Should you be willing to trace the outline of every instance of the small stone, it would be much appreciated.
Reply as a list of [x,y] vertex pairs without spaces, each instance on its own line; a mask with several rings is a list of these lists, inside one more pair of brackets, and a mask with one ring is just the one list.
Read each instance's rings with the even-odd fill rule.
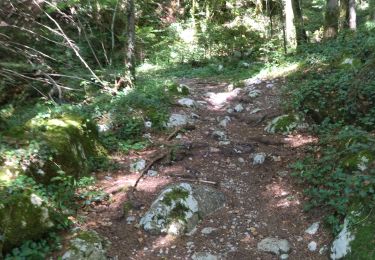
[[234,111],[238,113],[242,112],[244,110],[244,106],[243,108],[242,104],[239,104],[234,107]]
[[266,86],[266,88],[273,88],[274,86],[274,84],[272,83],[268,83]]
[[289,255],[287,254],[283,254],[280,256],[280,260],[287,260],[289,257]]
[[228,111],[227,112],[230,114],[234,112],[235,111],[231,108],[230,108],[226,110]]
[[216,228],[208,227],[204,228],[201,230],[201,232],[202,234],[207,235],[208,235],[217,230]]
[[319,228],[320,222],[316,222],[312,224],[309,228],[305,230],[305,233],[307,233],[311,235],[312,235],[316,234]]
[[285,177],[288,176],[289,172],[287,171],[280,171],[276,173],[281,177]]
[[195,119],[199,119],[200,117],[200,116],[194,113],[192,113],[190,114],[191,118]]
[[272,253],[278,255],[284,253],[288,253],[290,250],[290,245],[288,241],[284,239],[280,239],[269,237],[260,241],[257,246],[258,250],[259,250]]
[[148,170],[147,172],[147,176],[152,177],[154,177],[158,175],[158,172],[154,170]]
[[228,124],[231,120],[229,116],[225,116],[225,118],[224,119],[220,121],[219,125],[222,127],[226,128]]
[[129,224],[130,224],[136,220],[135,216],[128,216],[126,220],[128,225]]
[[317,247],[317,243],[314,241],[310,242],[308,245],[308,249],[312,252],[316,251]]
[[144,122],[145,129],[146,128],[151,128],[152,126],[152,122],[151,121],[148,121]]
[[253,160],[253,165],[258,165],[263,164],[266,158],[266,154],[262,152],[260,153],[258,153],[254,155]]
[[263,109],[257,108],[256,108],[252,110],[251,109],[250,114],[255,114],[262,110]]
[[196,107],[197,105],[197,103],[193,100],[189,98],[184,98],[180,99],[176,102],[180,105],[186,107],[193,108],[191,107]]
[[239,156],[238,160],[240,163],[244,163],[245,162],[244,158],[240,157]]
[[131,164],[130,167],[130,171],[133,172],[138,172],[142,171],[145,167],[146,165],[146,161],[143,159],[140,160],[136,162]]
[[234,87],[234,85],[233,84],[229,84],[227,87],[227,91],[229,92],[233,91]]
[[194,260],[217,260],[219,259],[218,256],[211,254],[207,252],[198,252],[194,254],[191,259]]
[[227,138],[225,132],[221,131],[214,131],[212,134],[213,137],[221,141],[223,141],[227,140]]

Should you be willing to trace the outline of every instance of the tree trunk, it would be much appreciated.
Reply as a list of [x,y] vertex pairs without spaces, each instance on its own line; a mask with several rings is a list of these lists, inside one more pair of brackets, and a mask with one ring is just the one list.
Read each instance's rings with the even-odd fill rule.
[[285,26],[285,37],[287,44],[288,47],[295,48],[297,44],[296,41],[296,32],[295,27],[293,22],[294,18],[293,10],[292,5],[292,0],[284,0],[284,6]]
[[348,20],[349,28],[352,30],[356,30],[357,25],[356,24],[356,4],[355,0],[349,0],[348,11]]
[[126,49],[125,65],[128,73],[129,71],[131,76],[131,81],[135,81],[135,57],[135,9],[134,0],[127,0],[126,5],[126,16],[127,20],[126,29],[126,34],[127,38]]
[[292,0],[292,2],[291,2],[294,15],[294,24],[296,32],[297,47],[306,42],[307,42],[307,37],[306,32],[304,28],[303,18],[302,11],[300,3],[300,0]]
[[370,20],[374,22],[375,22],[375,0],[370,0],[369,2],[370,16]]
[[338,30],[338,21],[339,15],[338,0],[327,0],[325,17],[324,34],[324,38],[333,38],[337,36]]
[[355,0],[340,0],[340,28],[348,28],[352,30],[356,30],[356,4]]

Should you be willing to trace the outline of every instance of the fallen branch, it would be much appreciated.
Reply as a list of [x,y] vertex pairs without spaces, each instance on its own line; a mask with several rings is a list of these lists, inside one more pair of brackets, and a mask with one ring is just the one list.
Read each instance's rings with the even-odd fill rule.
[[213,186],[217,186],[220,184],[217,182],[204,180],[202,179],[193,179],[183,178],[178,179],[182,181],[196,182],[201,183],[215,185]]
[[152,166],[153,164],[162,159],[170,154],[170,152],[169,150],[163,153],[159,153],[155,158],[150,161],[142,171],[140,175],[136,181],[133,187],[133,192],[136,191],[137,186],[139,182],[144,176],[147,172]]

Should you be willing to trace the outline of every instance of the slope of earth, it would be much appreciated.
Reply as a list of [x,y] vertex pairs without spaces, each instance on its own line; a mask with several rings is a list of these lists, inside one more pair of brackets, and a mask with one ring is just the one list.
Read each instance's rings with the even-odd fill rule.
[[[190,98],[198,102],[198,106],[191,108],[176,105],[174,113],[185,114],[189,116],[193,113],[195,130],[178,132],[171,142],[165,143],[166,137],[152,133],[148,135],[154,147],[146,151],[116,158],[125,168],[115,173],[103,173],[99,185],[111,195],[110,203],[98,205],[80,212],[85,218],[82,229],[93,229],[110,240],[111,244],[108,254],[111,259],[190,259],[198,252],[208,252],[220,259],[279,259],[280,257],[257,249],[257,244],[263,239],[269,237],[289,240],[291,248],[288,259],[328,259],[328,251],[323,249],[329,245],[331,238],[321,225],[317,233],[311,236],[304,231],[314,223],[322,220],[318,212],[303,212],[304,198],[299,187],[290,175],[288,165],[303,156],[307,144],[317,140],[303,132],[290,135],[272,135],[265,132],[264,128],[271,119],[282,114],[280,107],[280,88],[283,83],[283,79],[265,80],[256,80],[249,82],[247,89],[233,90],[231,85],[210,80],[190,79],[182,79],[180,83],[190,87]],[[182,181],[197,182],[214,186],[226,194],[227,200],[225,207],[210,215],[200,222],[194,234],[180,237],[174,237],[170,235],[151,235],[138,226],[139,221],[163,187],[168,184]],[[149,162],[168,147],[180,147],[172,158],[165,158],[153,164],[152,169],[158,172],[151,176],[145,175],[138,184],[136,193],[132,196],[127,192],[139,177],[139,173],[130,173],[129,164],[142,158]],[[265,161],[254,165],[254,156],[259,153],[265,156]],[[308,243],[316,241],[317,247],[313,252],[308,247]],[[133,200],[131,208],[128,200]],[[249,92],[253,93],[250,98]]]

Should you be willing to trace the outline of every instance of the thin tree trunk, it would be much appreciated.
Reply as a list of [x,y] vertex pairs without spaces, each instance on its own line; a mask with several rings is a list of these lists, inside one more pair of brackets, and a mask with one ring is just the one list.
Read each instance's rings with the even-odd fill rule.
[[134,81],[135,79],[135,25],[135,7],[134,0],[127,0],[126,11],[127,22],[126,29],[127,40],[126,51],[125,65],[127,70],[129,71],[131,76],[131,80]]
[[357,25],[356,22],[356,4],[355,0],[349,0],[348,11],[348,20],[349,28],[352,30],[356,30]]
[[296,32],[297,47],[298,46],[307,42],[307,36],[306,32],[304,28],[303,16],[301,7],[300,2],[300,0],[292,0],[292,7],[294,15],[294,24]]
[[327,0],[326,5],[325,21],[324,30],[324,38],[333,38],[337,36],[338,30],[338,21],[339,15],[338,0]]
[[375,22],[375,0],[369,0],[370,14],[370,20]]
[[296,32],[295,27],[293,23],[294,17],[292,5],[292,0],[284,0],[284,7],[285,27],[285,32],[287,45],[292,48],[295,48],[296,46]]

